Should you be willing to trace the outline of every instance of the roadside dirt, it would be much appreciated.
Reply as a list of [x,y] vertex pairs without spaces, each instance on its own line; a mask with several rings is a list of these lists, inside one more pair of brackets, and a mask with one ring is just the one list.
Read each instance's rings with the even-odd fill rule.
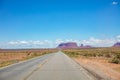
[[103,79],[101,80],[120,80],[120,64],[116,64],[110,63],[109,64],[108,59],[102,58],[98,58],[100,57],[96,58],[92,57],[92,58],[78,57],[77,58],[73,58],[75,61],[85,68],[93,73],[95,73],[101,77],[101,79],[99,80]]
[[0,62],[4,61],[17,60],[21,60],[25,57],[27,56],[24,54],[18,54],[20,53],[16,54],[10,53],[2,54],[1,52],[0,57]]
[[56,52],[58,50],[54,49],[0,49],[0,67],[8,66],[8,65],[12,64],[25,60],[35,57],[50,53]]

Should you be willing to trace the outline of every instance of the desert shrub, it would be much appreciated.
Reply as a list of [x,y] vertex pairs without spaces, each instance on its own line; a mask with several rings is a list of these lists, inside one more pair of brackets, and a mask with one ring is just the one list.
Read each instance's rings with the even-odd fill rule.
[[113,59],[112,57],[112,60],[110,62],[118,64],[120,64],[120,59],[114,57]]
[[39,56],[39,54],[35,52],[34,52],[32,56],[34,57],[35,56]]
[[98,57],[100,57],[104,55],[101,53],[96,53]]
[[109,58],[113,56],[112,55],[111,53],[108,53],[104,54],[104,58],[105,57]]
[[97,48],[83,49],[69,49],[63,50],[64,53],[71,57],[81,56],[88,57],[102,57],[107,58],[111,60],[111,62],[115,63],[119,63],[120,55],[120,48],[117,48],[112,47],[108,48]]
[[68,51],[63,51],[64,53],[71,57],[76,57],[80,54],[78,52]]
[[16,59],[14,60],[4,61],[0,63],[0,67],[6,66],[11,64],[19,62],[20,61]]
[[115,55],[111,60],[110,62],[118,64],[120,64],[120,53],[119,53],[115,54]]

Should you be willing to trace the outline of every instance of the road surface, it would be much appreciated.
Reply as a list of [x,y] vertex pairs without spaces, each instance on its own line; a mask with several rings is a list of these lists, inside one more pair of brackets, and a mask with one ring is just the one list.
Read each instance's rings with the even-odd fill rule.
[[54,55],[54,52],[53,54],[49,54],[38,57],[33,59],[22,62],[8,66],[9,67],[1,68],[0,71],[0,80],[25,80],[26,76],[27,76],[32,73],[32,72],[38,68],[38,65],[42,64],[48,59]]
[[42,56],[25,62],[16,64],[6,68],[0,69],[0,80],[95,80],[95,78],[89,73],[79,65],[63,53],[59,51],[60,52],[55,53]]

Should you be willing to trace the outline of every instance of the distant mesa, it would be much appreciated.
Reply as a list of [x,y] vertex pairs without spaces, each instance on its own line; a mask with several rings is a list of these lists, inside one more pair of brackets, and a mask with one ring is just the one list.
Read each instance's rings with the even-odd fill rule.
[[70,42],[66,43],[63,43],[59,44],[57,48],[63,48],[61,49],[68,48],[78,48],[77,44],[74,42]]
[[113,47],[120,47],[120,42],[118,42],[114,44]]
[[79,48],[93,48],[89,45],[85,45],[85,47],[82,43],[80,47],[79,45]]
[[77,43],[73,42],[66,42],[68,43],[63,43],[59,44],[57,48],[63,49],[76,48],[91,48],[91,46],[89,45],[84,46],[82,43],[81,46],[78,46]]

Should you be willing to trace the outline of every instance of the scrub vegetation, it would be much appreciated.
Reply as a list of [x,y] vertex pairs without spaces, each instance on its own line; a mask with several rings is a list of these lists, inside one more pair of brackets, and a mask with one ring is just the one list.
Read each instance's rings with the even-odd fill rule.
[[108,58],[109,60],[108,61],[112,63],[120,64],[120,47],[113,47],[109,48],[96,48],[82,49],[67,49],[63,50],[64,53],[71,57],[77,57],[82,56],[87,58],[90,57],[99,57]]
[[92,48],[84,49],[86,48],[80,49],[64,49],[63,52],[69,56],[75,61],[78,63],[87,70],[91,72],[91,73],[95,73],[95,75],[97,75],[103,79],[106,80],[120,80],[120,47],[111,47],[107,48]]
[[51,53],[56,52],[57,52],[57,49],[23,49],[19,50],[21,49],[16,50],[15,48],[15,50],[11,49],[0,49],[0,67],[2,67],[15,63],[25,60],[33,58],[39,56]]

